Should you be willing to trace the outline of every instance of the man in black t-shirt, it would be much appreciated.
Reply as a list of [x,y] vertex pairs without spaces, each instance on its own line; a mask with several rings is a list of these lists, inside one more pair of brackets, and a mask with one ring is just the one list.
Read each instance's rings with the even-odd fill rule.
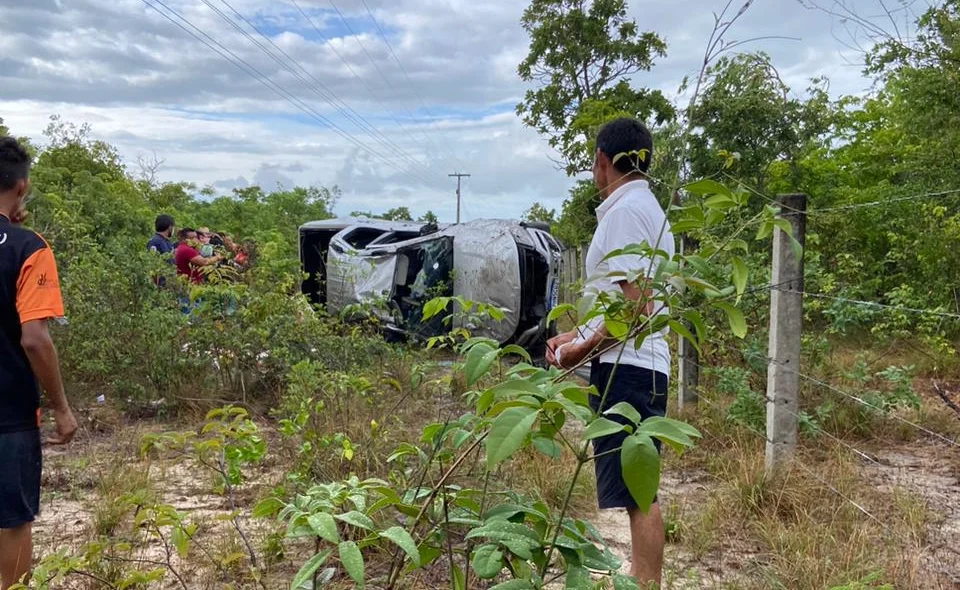
[[58,356],[47,327],[48,320],[64,316],[56,265],[50,248],[39,235],[18,225],[25,218],[24,201],[29,189],[29,154],[11,137],[0,137],[0,464],[4,473],[0,477],[0,590],[6,590],[28,573],[32,564],[32,523],[38,514],[42,458],[39,426],[41,389],[46,393],[56,424],[57,433],[47,440],[48,444],[65,444],[73,438],[78,425],[66,399],[60,374]]

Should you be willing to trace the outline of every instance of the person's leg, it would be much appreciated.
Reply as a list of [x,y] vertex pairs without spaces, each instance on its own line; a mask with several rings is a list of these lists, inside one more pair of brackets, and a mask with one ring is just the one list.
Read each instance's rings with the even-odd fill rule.
[[0,434],[0,465],[4,466],[3,475],[0,479],[0,590],[5,590],[19,581],[32,568],[32,523],[39,512],[40,483],[42,467],[42,455],[39,429],[26,431]]
[[32,564],[32,523],[26,523],[16,528],[8,529],[0,529],[0,590],[6,590],[18,582],[30,571]]
[[[659,588],[661,581],[665,540],[665,534],[659,503],[654,503],[647,514],[643,514],[638,508],[628,509],[630,522],[632,549],[632,568],[631,575],[635,577],[641,588]],[[651,587],[652,582],[657,585]]]

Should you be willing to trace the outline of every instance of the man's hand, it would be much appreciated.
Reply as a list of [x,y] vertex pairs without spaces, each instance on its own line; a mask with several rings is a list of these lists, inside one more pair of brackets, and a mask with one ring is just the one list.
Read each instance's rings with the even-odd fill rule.
[[568,332],[560,334],[549,340],[546,345],[546,352],[545,359],[548,364],[556,366],[556,352],[557,348],[564,344],[571,342],[576,339],[577,334],[576,329]]
[[595,346],[589,339],[569,342],[558,346],[555,353],[555,362],[553,364],[559,368],[566,369],[572,368],[580,364],[593,350]]
[[46,440],[46,444],[53,445],[64,445],[68,443],[73,439],[78,427],[78,423],[69,406],[63,408],[54,410],[54,417],[56,428],[56,435],[49,436]]

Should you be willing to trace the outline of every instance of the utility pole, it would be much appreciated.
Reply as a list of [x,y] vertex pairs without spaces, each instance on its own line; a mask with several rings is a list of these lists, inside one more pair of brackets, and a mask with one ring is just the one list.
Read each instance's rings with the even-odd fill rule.
[[457,206],[456,223],[459,224],[460,222],[461,196],[461,179],[464,177],[470,177],[470,174],[455,173],[453,174],[449,174],[448,177],[457,177],[457,189],[456,193],[457,197]]
[[807,197],[803,194],[786,194],[776,198],[783,210],[780,217],[789,221],[792,237],[777,226],[773,233],[772,267],[767,390],[767,421],[766,472],[770,475],[777,473],[792,457],[796,446],[798,423],[800,376],[801,335],[803,314],[802,303],[803,287],[803,252],[794,250],[793,239],[803,246],[805,242],[806,210]]

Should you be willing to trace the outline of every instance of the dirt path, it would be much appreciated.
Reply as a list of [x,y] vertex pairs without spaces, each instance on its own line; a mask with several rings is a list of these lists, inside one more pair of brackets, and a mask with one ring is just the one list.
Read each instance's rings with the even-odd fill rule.
[[[922,531],[918,539],[918,558],[912,566],[922,573],[917,577],[926,581],[917,590],[960,590],[960,449],[948,447],[944,444],[921,441],[877,450],[872,456],[876,462],[863,461],[860,467],[861,476],[879,491],[917,503],[917,527]],[[727,540],[722,548],[698,559],[681,541],[668,543],[665,553],[664,589],[680,590],[710,588],[737,588],[747,575],[746,566],[763,558],[761,548],[745,546],[741,540]],[[671,509],[683,512],[697,509],[711,493],[712,477],[701,470],[664,473],[661,483],[665,520],[669,523]],[[628,573],[630,569],[630,535],[626,510],[600,511],[592,520],[614,553],[623,560],[622,572]]]

